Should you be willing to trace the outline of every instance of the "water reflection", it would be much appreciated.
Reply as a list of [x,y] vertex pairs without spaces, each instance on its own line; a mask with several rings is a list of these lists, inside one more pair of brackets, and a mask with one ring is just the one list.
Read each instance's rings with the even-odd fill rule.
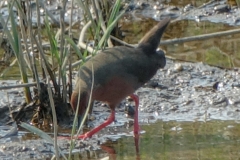
[[140,154],[136,156],[136,152],[134,146],[134,137],[129,137],[120,139],[114,142],[110,141],[106,143],[101,145],[101,148],[97,151],[92,151],[80,152],[74,154],[75,160],[80,158],[84,160],[94,159],[98,159],[105,160],[103,159],[115,160],[119,159],[136,160],[141,160],[170,159],[172,160],[177,159],[189,159],[193,160],[198,159],[215,159],[219,160],[223,159],[226,160],[239,159],[240,157],[239,153],[240,141],[240,125],[238,121],[222,121],[214,120],[216,121],[198,122],[182,122],[172,121],[166,122],[160,121],[154,124],[146,125],[141,126],[141,129],[146,131],[146,133],[141,135],[140,146]]
[[145,125],[141,127],[143,130],[147,130],[145,134],[141,135],[140,150],[140,155],[138,156],[135,155],[133,138],[132,137],[121,139],[117,143],[111,144],[102,145],[103,151],[108,153],[109,159],[126,159],[130,160],[141,159],[188,159],[230,159],[236,159],[240,158],[239,152],[238,150],[240,142],[239,140],[240,136],[240,126],[239,122],[233,121],[219,121],[197,122],[178,122],[174,121],[168,122],[161,122],[149,125]]

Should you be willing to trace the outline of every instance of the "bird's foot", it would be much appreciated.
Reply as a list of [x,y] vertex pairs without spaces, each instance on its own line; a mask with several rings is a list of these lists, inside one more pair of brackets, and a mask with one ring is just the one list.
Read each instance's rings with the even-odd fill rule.
[[139,99],[137,95],[132,94],[130,97],[135,101],[135,108],[134,123],[134,136],[136,151],[137,154],[139,154],[139,139],[140,129],[138,121],[138,113]]
[[140,129],[141,131],[140,127],[136,127],[137,129],[136,131],[136,128],[133,132],[134,136],[135,137],[140,135]]
[[90,132],[87,132],[87,133],[80,135],[77,136],[76,139],[80,139],[84,140],[88,138],[92,138],[91,137],[88,133]]
[[[92,138],[91,137],[88,133],[89,132],[86,133],[81,135],[75,136],[72,137],[72,139],[80,139],[84,140],[88,138]],[[58,136],[58,139],[66,139],[70,140],[71,139],[71,136]]]
[[136,152],[138,155],[139,151],[139,132],[134,132],[134,136],[135,146]]
[[58,136],[57,139],[66,139],[70,140],[71,138],[71,136]]
[[64,135],[58,136],[58,139],[63,139],[72,140],[70,139],[80,140],[80,139],[84,140],[88,138],[91,138],[92,136],[90,132],[87,132],[83,134],[76,134],[72,136],[70,135]]

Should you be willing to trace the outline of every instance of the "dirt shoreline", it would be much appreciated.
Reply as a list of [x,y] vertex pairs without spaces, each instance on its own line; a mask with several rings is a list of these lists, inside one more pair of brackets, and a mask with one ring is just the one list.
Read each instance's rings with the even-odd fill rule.
[[[158,72],[148,84],[136,91],[136,94],[140,96],[139,119],[141,124],[153,123],[159,120],[168,121],[172,120],[181,121],[207,121],[216,119],[223,120],[239,120],[240,114],[239,110],[240,102],[237,95],[240,95],[240,85],[238,81],[240,78],[239,69],[226,70],[200,63],[176,62],[168,59],[166,67]],[[53,145],[41,139],[33,140],[21,140],[22,135],[20,131],[18,139],[12,137],[4,139],[1,139],[0,152],[0,157],[7,157],[22,158],[26,159],[33,158],[41,159],[44,156],[50,156],[54,154]],[[127,123],[133,120],[125,117],[124,114],[124,104],[117,108],[116,122],[92,138],[86,141],[79,141],[76,146],[76,150],[81,152],[86,150],[85,146],[90,146],[91,150],[96,150],[100,149],[100,145],[110,139],[115,140],[125,136],[131,136],[132,128],[125,127]],[[104,106],[94,107],[93,115],[96,119],[90,123],[93,125],[97,125],[108,116],[108,108]],[[68,153],[69,143],[67,140],[59,140],[59,147],[66,153]],[[112,135],[114,128],[117,128],[116,136]]]
[[[228,70],[199,63],[181,62],[177,61],[167,60],[167,64],[165,68],[160,70],[152,79],[152,80],[143,87],[135,92],[140,97],[139,120],[142,125],[156,122],[157,120],[170,121],[199,121],[222,120],[231,120],[240,121],[240,108],[239,110],[240,102],[239,98],[240,92],[240,73],[239,69]],[[181,19],[188,19],[198,21],[206,20],[218,23],[226,23],[232,25],[240,25],[239,11],[235,7],[229,8],[225,1],[219,1],[217,2],[209,3],[209,5],[202,8],[198,8],[189,6],[189,14],[182,16],[182,11],[186,6],[181,8],[177,7],[175,9],[170,7],[153,9],[154,5],[150,4],[140,10],[142,15],[146,17],[150,17],[158,20],[165,16],[175,16],[175,18],[181,16]],[[54,153],[53,145],[41,139],[32,139],[24,140],[23,138],[26,133],[20,131],[17,136],[0,139],[0,159],[49,159]],[[117,108],[116,122],[92,138],[86,141],[77,141],[75,152],[80,152],[101,150],[99,145],[109,140],[115,141],[122,137],[128,136],[132,136],[132,127],[129,128],[129,121],[132,122],[132,119],[126,118],[124,111],[124,104]],[[8,103],[15,107],[21,104],[23,100],[23,94],[21,89],[12,89],[5,91],[0,91],[2,98],[0,108],[1,115],[0,125],[4,125],[10,119],[9,114]],[[93,116],[96,119],[88,125],[95,126],[104,121],[108,114],[109,109],[101,104],[94,108]],[[64,153],[68,153],[69,143],[67,140],[59,140],[59,146]],[[15,83],[15,81],[6,81],[6,84],[10,85]],[[106,153],[101,153],[103,158]],[[137,9],[137,5],[134,3],[135,9]],[[162,10],[161,14],[155,14]],[[114,136],[112,133],[118,133]]]

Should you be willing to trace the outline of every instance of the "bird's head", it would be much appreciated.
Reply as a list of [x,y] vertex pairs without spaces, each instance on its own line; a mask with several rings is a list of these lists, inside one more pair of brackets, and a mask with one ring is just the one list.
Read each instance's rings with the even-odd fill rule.
[[159,68],[164,68],[166,64],[166,60],[164,51],[162,50],[157,50],[155,55],[156,57],[156,59],[155,59],[157,62]]

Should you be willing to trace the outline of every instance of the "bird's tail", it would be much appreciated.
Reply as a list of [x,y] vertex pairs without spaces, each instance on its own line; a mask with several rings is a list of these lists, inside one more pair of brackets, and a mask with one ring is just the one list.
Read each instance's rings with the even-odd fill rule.
[[139,48],[140,48],[146,51],[146,53],[153,53],[149,51],[153,51],[154,54],[159,45],[160,41],[161,38],[166,28],[170,21],[170,18],[168,17],[161,21],[155,26],[146,34],[145,35],[140,41],[138,47]]

